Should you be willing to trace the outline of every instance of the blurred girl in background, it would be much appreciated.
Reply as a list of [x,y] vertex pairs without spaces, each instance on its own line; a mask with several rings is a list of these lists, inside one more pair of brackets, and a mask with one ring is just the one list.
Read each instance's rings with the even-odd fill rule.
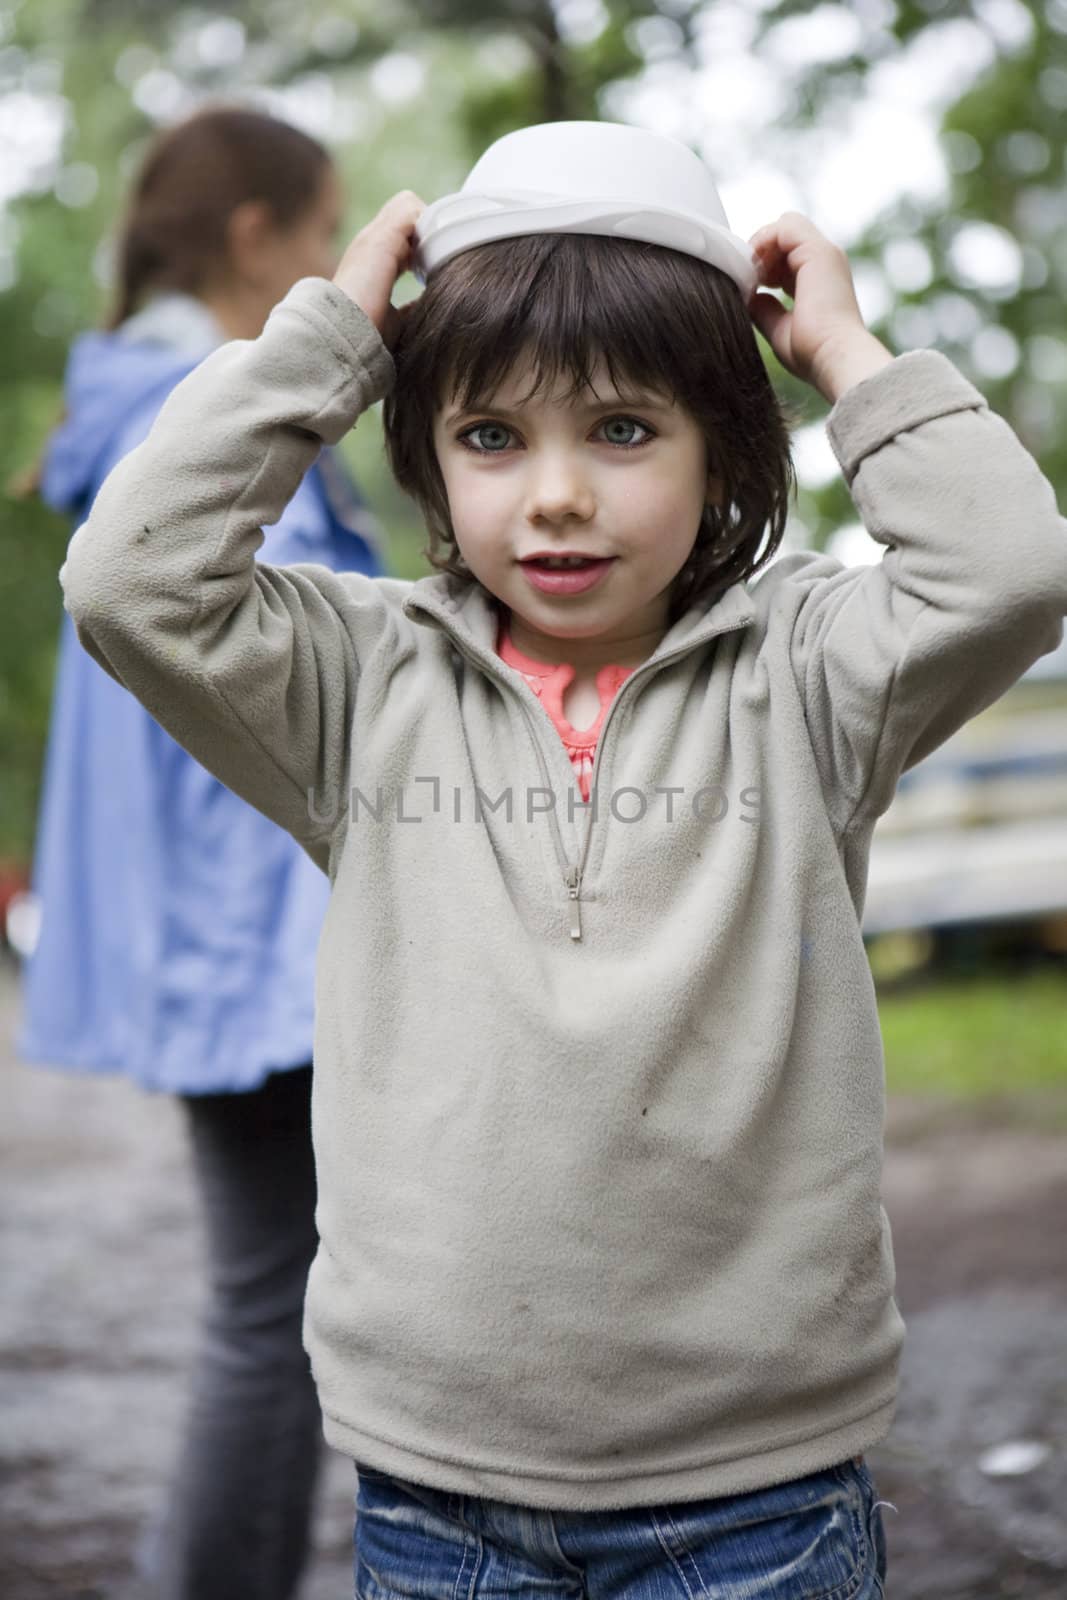
[[[80,646],[64,612],[33,870],[41,917],[39,939],[24,969],[20,1054],[26,1059],[87,1073],[122,1073],[149,1089],[177,1095],[188,1129],[207,1236],[208,1296],[185,1435],[155,1565],[164,1600],[279,1600],[294,1593],[306,1554],[322,1421],[300,1334],[305,1280],[315,1249],[315,1183],[309,1123],[315,952],[329,893],[327,879],[288,834],[211,777]],[[325,148],[301,132],[253,109],[212,106],[157,135],[135,179],[118,243],[116,301],[105,330],[84,334],[73,346],[66,378],[66,415],[48,443],[37,485],[46,502],[81,524],[112,465],[143,439],[170,392],[210,351],[229,338],[255,339],[275,303],[303,276],[332,276],[343,202],[338,177]],[[272,565],[313,562],[374,575],[385,571],[378,527],[330,448],[320,454],[258,554]]]

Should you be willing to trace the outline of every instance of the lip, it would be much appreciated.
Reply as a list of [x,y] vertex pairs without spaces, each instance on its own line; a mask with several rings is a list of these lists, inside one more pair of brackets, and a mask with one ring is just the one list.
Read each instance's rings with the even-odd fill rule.
[[526,577],[532,586],[545,593],[553,595],[572,595],[588,591],[604,580],[616,558],[585,558],[595,564],[583,569],[569,569],[563,568],[551,570],[531,565],[532,558],[526,558],[519,563]]
[[594,553],[576,550],[566,551],[547,549],[533,552],[521,559],[523,563],[531,561],[554,559],[564,560],[573,559],[579,559],[591,561],[610,558],[598,556]]

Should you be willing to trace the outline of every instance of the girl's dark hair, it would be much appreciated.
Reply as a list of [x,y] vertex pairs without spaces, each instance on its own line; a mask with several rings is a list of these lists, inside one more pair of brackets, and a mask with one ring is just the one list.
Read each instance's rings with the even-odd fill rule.
[[265,113],[246,108],[219,106],[204,108],[160,132],[149,147],[132,186],[117,240],[117,279],[115,301],[104,326],[114,330],[132,313],[147,291],[168,289],[196,293],[225,260],[227,223],[235,209],[245,201],[264,201],[281,228],[296,223],[314,202],[330,159],[328,151],[311,136]]
[[778,397],[768,377],[741,292],[729,275],[684,253],[638,241],[596,235],[525,235],[480,245],[456,255],[429,274],[423,294],[408,305],[392,351],[397,379],[382,403],[386,455],[399,486],[414,498],[430,531],[424,554],[435,569],[475,581],[457,547],[433,439],[434,415],[454,398],[466,410],[485,403],[517,365],[529,357],[534,381],[526,400],[560,378],[570,377],[569,398],[584,390],[601,355],[614,384],[652,388],[685,407],[700,425],[707,445],[707,469],[724,479],[722,504],[704,512],[691,556],[674,581],[670,623],[694,605],[708,606],[722,591],[766,565],[781,543],[795,479],[789,432],[798,419]]

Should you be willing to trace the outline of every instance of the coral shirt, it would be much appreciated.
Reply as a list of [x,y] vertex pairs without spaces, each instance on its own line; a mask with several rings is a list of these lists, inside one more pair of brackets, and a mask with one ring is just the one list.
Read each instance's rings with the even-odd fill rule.
[[576,730],[565,717],[562,704],[563,696],[575,676],[575,668],[569,664],[545,664],[525,655],[513,644],[506,620],[500,624],[496,650],[505,663],[521,673],[540,699],[559,733],[576,774],[583,801],[589,802],[591,778],[600,731],[609,707],[619,687],[635,669],[616,665],[603,666],[595,675],[601,710],[592,725],[584,730]]

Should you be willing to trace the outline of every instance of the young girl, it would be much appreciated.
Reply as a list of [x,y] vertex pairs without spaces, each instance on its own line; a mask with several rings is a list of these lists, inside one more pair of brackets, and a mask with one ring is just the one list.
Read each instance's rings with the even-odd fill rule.
[[[295,1593],[307,1549],[323,1425],[301,1335],[304,1290],[315,1247],[315,1174],[309,1132],[315,950],[328,900],[328,884],[293,838],[219,783],[79,647],[70,618],[63,619],[33,881],[42,909],[41,937],[24,970],[21,1057],[81,1073],[119,1072],[148,1090],[179,1096],[207,1238],[207,1300],[184,1434],[155,1563],[164,1600],[208,1600],[239,1591],[245,1600],[286,1600]],[[220,343],[259,334],[272,306],[302,277],[335,271],[342,192],[329,152],[299,129],[249,108],[212,105],[156,134],[133,181],[118,235],[116,297],[107,328],[77,340],[66,375],[67,416],[48,442],[40,488],[55,510],[82,516],[111,468],[146,436],[166,396]],[[384,572],[374,522],[330,451],[300,479],[265,542],[271,564],[310,560],[375,576]]]
[[[893,1410],[902,1327],[879,1188],[884,1081],[874,992],[860,931],[868,842],[903,770],[1055,647],[1067,608],[1067,541],[1047,482],[1009,428],[940,352],[894,357],[863,327],[845,255],[799,213],[787,213],[753,237],[763,282],[794,301],[745,295],[743,277],[701,258],[702,226],[675,249],[627,234],[627,217],[652,204],[630,136],[669,177],[692,152],[626,129],[626,149],[590,144],[578,129],[567,167],[529,184],[530,230],[456,248],[402,313],[389,304],[395,281],[417,261],[422,201],[409,190],[393,196],[350,246],[333,280],[297,284],[255,341],[231,343],[168,399],[150,438],[110,476],[61,573],[67,606],[93,655],[206,766],[304,845],[333,886],[318,955],[313,1127],[320,1197],[305,1331],[329,1437],[359,1465],[356,1595],[369,1599],[457,1594],[868,1600],[882,1593],[884,1539],[863,1452],[886,1435]],[[255,563],[263,528],[278,516],[323,443],[335,441],[385,395],[386,445],[399,481],[418,497],[438,572],[415,582]],[[768,563],[783,531],[788,437],[753,332],[832,405],[827,431],[859,511],[887,551],[880,566],[848,570],[823,555],[799,554]],[[573,195],[617,195],[615,222],[602,232],[537,230],[539,197],[562,185]]]

